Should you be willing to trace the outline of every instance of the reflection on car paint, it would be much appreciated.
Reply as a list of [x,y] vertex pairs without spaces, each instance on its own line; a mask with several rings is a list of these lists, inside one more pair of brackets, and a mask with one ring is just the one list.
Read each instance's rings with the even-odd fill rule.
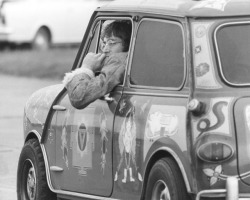
[[222,11],[224,11],[224,9],[227,4],[230,0],[208,0],[206,1],[198,3],[195,7],[194,5],[190,10],[196,9],[199,8],[207,8],[216,9]]
[[250,105],[247,105],[245,109],[245,121],[248,127],[249,132],[250,130]]
[[[134,168],[136,170],[139,182],[140,181],[142,181],[142,177],[139,171],[138,172],[138,167],[136,161],[136,133],[135,112],[135,107],[132,107],[127,113],[122,125],[121,130],[119,134],[119,141],[120,159],[115,176],[114,181],[118,181],[118,178],[122,179],[123,184],[124,183],[131,182],[135,182],[135,177],[133,177],[133,170]],[[118,173],[123,169],[122,173],[123,175],[121,178],[117,176],[121,173]],[[133,168],[132,167],[133,164]]]
[[197,49],[194,53],[194,65],[196,70],[195,83],[197,88],[208,89],[217,89],[222,87],[218,82],[215,75],[214,68],[214,64],[212,59],[210,47],[209,43],[208,32],[210,28],[213,23],[212,22],[208,23],[195,23],[194,21],[193,26],[193,32],[195,32],[195,39],[193,39],[194,43],[195,49],[199,48],[199,53],[197,53]]
[[59,88],[63,89],[62,85],[54,85],[56,86],[52,86],[46,87],[37,91],[31,95],[31,96],[28,100],[25,106],[25,110],[26,116],[28,119],[34,123],[37,123],[41,125],[43,129],[44,123],[42,122],[45,122],[47,115],[47,113],[45,113],[41,114],[40,111],[38,115],[38,111],[44,110],[45,112],[50,107],[56,96],[58,94]]

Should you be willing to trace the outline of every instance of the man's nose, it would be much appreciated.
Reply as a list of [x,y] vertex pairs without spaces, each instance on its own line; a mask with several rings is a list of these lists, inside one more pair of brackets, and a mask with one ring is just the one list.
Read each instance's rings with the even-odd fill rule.
[[103,49],[103,53],[109,53],[110,51],[109,45],[104,45]]

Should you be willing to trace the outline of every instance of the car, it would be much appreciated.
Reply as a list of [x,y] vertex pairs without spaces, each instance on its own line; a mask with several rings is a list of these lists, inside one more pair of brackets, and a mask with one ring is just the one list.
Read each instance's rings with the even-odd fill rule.
[[35,49],[47,49],[51,46],[66,45],[80,45],[84,33],[93,12],[96,8],[110,1],[111,0],[0,0],[0,42],[12,44],[23,44],[28,43]]
[[17,176],[17,194],[19,200],[72,199],[138,200],[169,200],[242,199],[250,199],[250,45],[250,0],[157,0],[125,0],[112,2],[95,10],[87,29],[71,70],[79,68],[85,55],[89,52],[100,53],[101,33],[106,22],[117,20],[129,20],[132,24],[132,33],[126,69],[123,82],[115,87],[109,94],[93,102],[80,110],[72,106],[66,90],[61,83],[37,90],[27,101],[24,113],[24,145],[20,154]]

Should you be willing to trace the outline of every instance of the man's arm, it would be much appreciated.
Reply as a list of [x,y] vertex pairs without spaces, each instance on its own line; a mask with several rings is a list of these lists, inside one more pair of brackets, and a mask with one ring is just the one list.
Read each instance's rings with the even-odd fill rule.
[[63,81],[68,92],[69,98],[73,106],[78,109],[81,109],[85,107],[89,104],[103,96],[111,91],[117,85],[122,82],[125,70],[126,58],[127,54],[123,53],[124,54],[114,55],[109,57],[105,59],[103,68],[98,76],[93,76],[93,71],[88,67],[84,66],[81,68],[77,69],[71,73],[67,75]]

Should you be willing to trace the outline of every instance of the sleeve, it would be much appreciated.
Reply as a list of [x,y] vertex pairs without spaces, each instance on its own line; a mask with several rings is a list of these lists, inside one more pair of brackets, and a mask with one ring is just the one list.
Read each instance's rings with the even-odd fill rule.
[[72,105],[78,109],[82,109],[97,99],[98,99],[111,91],[116,86],[121,83],[124,75],[125,69],[125,63],[118,59],[108,58],[105,62],[102,70],[98,76],[92,76],[91,73],[83,71],[76,73],[66,81],[64,81],[65,86],[68,92],[68,95]]

